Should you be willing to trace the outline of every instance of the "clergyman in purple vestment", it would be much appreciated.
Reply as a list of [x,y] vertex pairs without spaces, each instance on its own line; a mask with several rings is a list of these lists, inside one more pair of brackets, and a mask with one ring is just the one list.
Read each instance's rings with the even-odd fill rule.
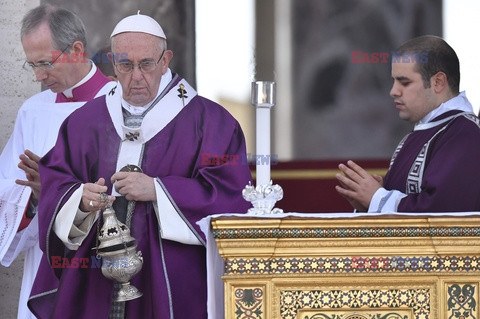
[[477,166],[480,156],[480,122],[466,96],[465,92],[459,92],[460,75],[458,58],[455,52],[443,39],[433,36],[423,36],[408,41],[392,53],[392,76],[394,83],[390,93],[399,112],[399,118],[415,123],[413,131],[403,138],[395,151],[382,185],[381,177],[373,176],[352,161],[338,165],[343,174],[337,174],[337,178],[340,183],[336,188],[357,210],[373,212],[429,212],[480,211],[480,171]]
[[[245,155],[245,141],[239,123],[221,106],[196,94],[195,90],[183,79],[169,70],[168,65],[174,53],[166,49],[166,38],[159,24],[150,17],[138,14],[124,19],[118,23],[112,34],[112,48],[115,70],[120,83],[106,96],[93,100],[67,118],[61,127],[56,146],[39,162],[43,188],[41,193],[39,211],[40,246],[44,253],[29,302],[30,309],[40,318],[207,318],[205,240],[196,222],[209,214],[228,212],[245,212],[250,205],[241,197],[242,189],[252,180],[248,166],[228,161],[214,162],[205,160],[205,154],[227,158],[239,158]],[[143,267],[131,280],[131,284],[144,294],[139,298],[124,302],[113,301],[118,289],[113,281],[103,276],[100,268],[101,262],[96,256],[97,237],[102,221],[101,212],[108,204],[102,197],[102,193],[109,194],[108,199],[115,204],[124,202],[135,203],[134,210],[128,205],[125,220],[143,256]],[[119,170],[127,165],[138,165],[143,172],[124,172]]]

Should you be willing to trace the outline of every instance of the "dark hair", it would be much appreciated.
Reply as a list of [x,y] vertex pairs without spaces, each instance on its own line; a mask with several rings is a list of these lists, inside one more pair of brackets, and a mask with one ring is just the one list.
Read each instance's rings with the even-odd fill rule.
[[421,75],[424,83],[425,88],[430,87],[430,80],[432,76],[439,72],[442,72],[446,74],[449,87],[454,94],[459,94],[460,72],[459,61],[455,52],[451,46],[441,38],[436,36],[424,35],[410,40],[401,45],[396,51],[395,54],[423,54],[426,56],[426,60],[422,62],[417,62],[418,71]]
[[52,40],[54,48],[59,50],[63,50],[76,41],[81,41],[86,49],[87,45],[85,27],[81,19],[77,15],[66,9],[58,8],[48,4],[43,4],[29,11],[22,20],[21,33],[21,38],[34,30],[44,23],[48,23],[52,36]]

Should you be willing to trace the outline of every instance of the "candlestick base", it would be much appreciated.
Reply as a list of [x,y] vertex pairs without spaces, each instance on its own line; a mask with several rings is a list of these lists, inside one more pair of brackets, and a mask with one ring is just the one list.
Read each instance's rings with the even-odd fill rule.
[[278,208],[273,208],[275,205],[275,203],[283,198],[283,189],[278,185],[272,185],[272,180],[266,185],[257,185],[255,189],[250,183],[243,189],[242,194],[244,199],[252,203],[253,207],[248,210],[247,214],[256,215],[283,213],[283,210]]

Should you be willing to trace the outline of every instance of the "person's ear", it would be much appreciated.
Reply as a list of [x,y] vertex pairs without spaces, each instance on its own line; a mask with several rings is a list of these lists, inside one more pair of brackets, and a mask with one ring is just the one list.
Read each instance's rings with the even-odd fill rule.
[[444,91],[444,90],[448,88],[448,84],[447,75],[443,72],[437,72],[436,74],[432,76],[431,81],[431,85],[436,93],[440,93]]
[[83,43],[80,41],[74,41],[72,45],[72,51],[75,53],[79,54],[83,54],[85,49]]
[[[113,70],[114,74],[115,75],[111,77],[109,75],[109,78],[113,81],[117,81],[118,76],[117,72],[116,63],[117,63],[122,59],[124,58],[124,54],[117,54],[112,52],[108,52],[107,54],[107,58],[110,62],[112,65]],[[113,77],[115,78],[113,79],[112,77]]]
[[173,57],[173,51],[169,50],[166,50],[160,62],[162,67],[162,74],[165,74],[168,68],[169,64]]

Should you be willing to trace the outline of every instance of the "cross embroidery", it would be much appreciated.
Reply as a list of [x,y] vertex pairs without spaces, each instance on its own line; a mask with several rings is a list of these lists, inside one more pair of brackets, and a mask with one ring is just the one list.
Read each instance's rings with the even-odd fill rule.
[[137,140],[140,134],[139,132],[130,132],[125,134],[125,138],[130,141],[132,141]]
[[114,87],[109,91],[108,95],[114,95],[115,91],[117,87],[116,85],[115,87]]
[[184,99],[189,97],[185,94],[187,94],[187,90],[186,92],[184,84],[180,84],[179,87],[179,89],[177,90],[180,94],[177,96],[182,99],[182,102],[184,106],[185,104]]

